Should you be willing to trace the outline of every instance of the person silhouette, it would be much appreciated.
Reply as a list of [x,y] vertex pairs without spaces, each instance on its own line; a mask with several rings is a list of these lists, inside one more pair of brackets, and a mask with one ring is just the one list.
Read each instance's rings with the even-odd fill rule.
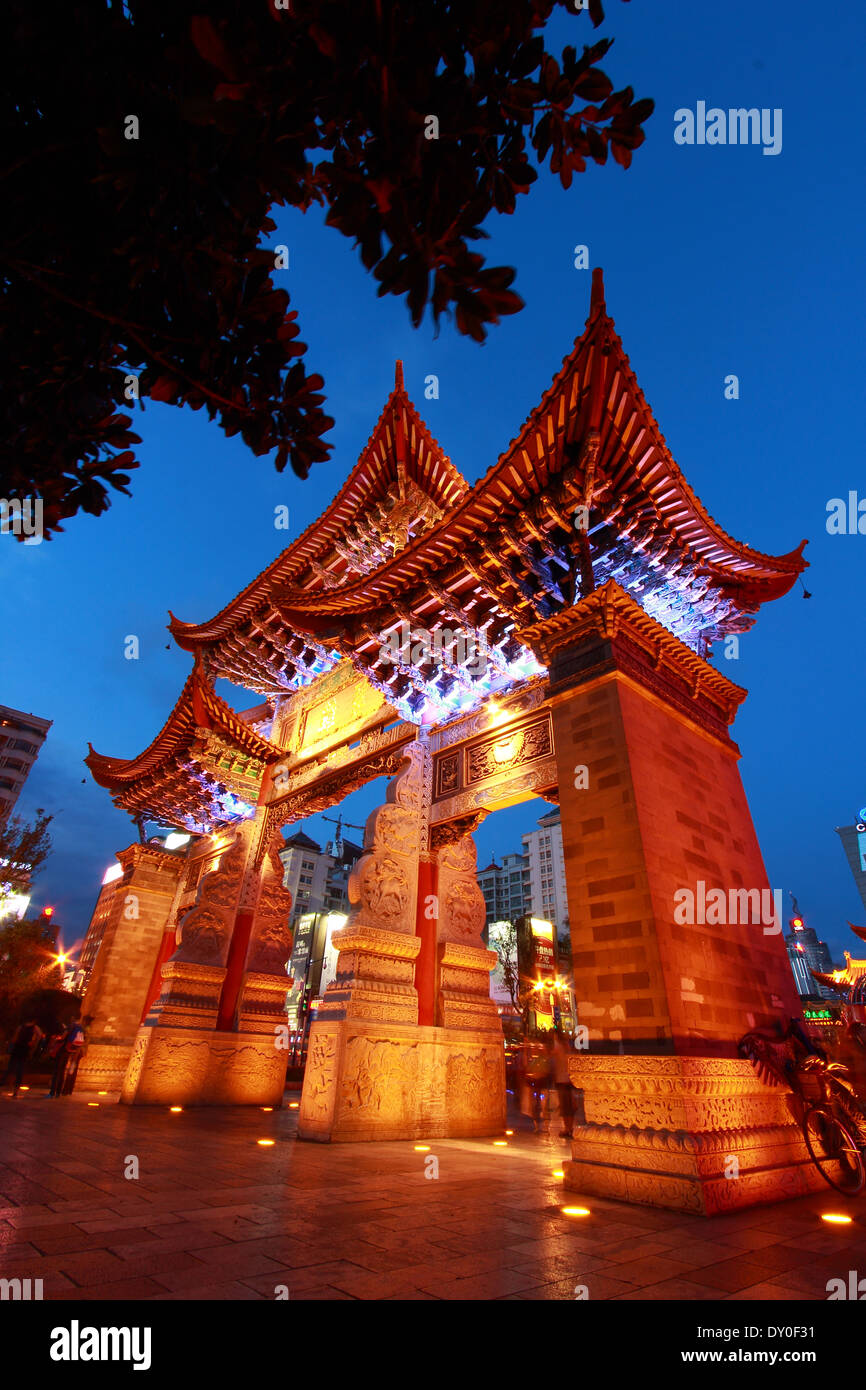
[[12,1039],[7,1066],[0,1085],[5,1083],[11,1072],[14,1076],[13,1098],[17,1098],[18,1092],[22,1082],[25,1063],[32,1054],[43,1035],[34,1019],[28,1019],[19,1026]]

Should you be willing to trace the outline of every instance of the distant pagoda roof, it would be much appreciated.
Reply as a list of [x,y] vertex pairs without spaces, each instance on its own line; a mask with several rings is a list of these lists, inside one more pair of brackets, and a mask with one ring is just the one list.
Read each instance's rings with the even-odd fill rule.
[[254,727],[269,710],[261,706],[245,715],[236,713],[211,687],[197,662],[163,728],[143,752],[132,758],[107,757],[96,752],[91,745],[85,762],[96,782],[110,791],[115,804],[136,818],[153,819],[198,833],[250,816],[254,811],[265,767],[282,756],[281,751]]
[[282,853],[296,849],[309,850],[319,854],[322,852],[321,845],[316,842],[302,831],[298,831],[291,836],[286,838],[280,852]]
[[[198,625],[171,618],[170,629],[180,646],[199,655],[211,680],[219,676],[271,697],[299,688],[346,656],[406,719],[438,722],[544,670],[513,636],[613,579],[677,637],[703,656],[720,638],[749,630],[762,603],[786,594],[806,566],[800,546],[776,558],[736,541],[711,517],[674,461],[636,379],[606,307],[601,271],[594,271],[589,318],[553,382],[497,463],[471,489],[434,441],[405,392],[401,370],[371,438],[342,490],[320,518],[212,620]],[[480,642],[485,660],[472,670],[472,653],[400,662],[383,650],[383,640],[403,625],[428,631],[459,630]]]

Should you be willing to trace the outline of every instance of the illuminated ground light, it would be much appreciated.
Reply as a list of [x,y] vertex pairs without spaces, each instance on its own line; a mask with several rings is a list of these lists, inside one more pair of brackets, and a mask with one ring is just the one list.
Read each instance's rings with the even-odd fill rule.
[[22,1085],[19,1089],[23,1092],[25,1091],[29,1091],[31,1087]]
[[494,1146],[506,1147],[508,1142],[504,1139],[492,1141]]
[[290,1102],[288,1106],[289,1109],[299,1109],[299,1102]]
[[169,1108],[170,1113],[182,1113],[182,1106],[173,1106]]
[[846,1214],[830,1213],[821,1214],[821,1220],[830,1224],[838,1224],[843,1225],[852,1223],[853,1218]]
[[430,1152],[430,1146],[425,1144],[416,1144],[413,1146],[415,1151],[422,1152]]
[[591,1214],[590,1209],[580,1206],[568,1206],[561,1209],[563,1215],[578,1217],[584,1217]]
[[103,1096],[108,1094],[109,1093],[105,1090],[99,1090],[97,1095]]
[[88,1102],[87,1104],[89,1108],[99,1108],[99,1102]]
[[563,1179],[565,1175],[563,1169],[552,1170],[552,1176],[559,1179]]
[[262,1147],[269,1147],[274,1146],[276,1140],[270,1139],[258,1139],[257,1144]]
[[262,1112],[266,1113],[270,1113],[273,1111],[273,1107],[261,1107]]
[[504,1132],[506,1136],[513,1136],[514,1132],[512,1129],[508,1129]]

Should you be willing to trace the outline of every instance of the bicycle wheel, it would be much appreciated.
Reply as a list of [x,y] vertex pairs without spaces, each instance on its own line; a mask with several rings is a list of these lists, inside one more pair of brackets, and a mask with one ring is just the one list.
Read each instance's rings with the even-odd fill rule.
[[804,1136],[812,1159],[822,1176],[829,1185],[844,1195],[853,1196],[861,1192],[866,1184],[866,1173],[859,1143],[852,1131],[828,1108],[816,1105],[808,1108],[803,1121]]

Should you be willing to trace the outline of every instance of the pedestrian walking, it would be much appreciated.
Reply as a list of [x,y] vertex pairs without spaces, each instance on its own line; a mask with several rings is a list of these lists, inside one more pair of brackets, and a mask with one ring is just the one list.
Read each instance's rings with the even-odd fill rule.
[[56,1098],[70,1092],[65,1090],[67,1068],[73,1065],[72,1080],[73,1085],[79,1057],[85,1041],[85,1030],[77,1017],[70,1024],[60,1042],[56,1052],[51,1084],[48,1094],[48,1098]]
[[17,1098],[18,1092],[22,1083],[24,1067],[43,1035],[35,1021],[30,1018],[19,1026],[11,1042],[7,1067],[0,1085],[4,1085],[11,1072],[14,1078],[13,1098]]
[[71,1095],[74,1089],[79,1066],[87,1048],[87,1028],[91,1022],[91,1017],[87,1017],[82,1021],[78,1020],[73,1023],[66,1044],[68,1055],[67,1065],[62,1090],[62,1095]]

